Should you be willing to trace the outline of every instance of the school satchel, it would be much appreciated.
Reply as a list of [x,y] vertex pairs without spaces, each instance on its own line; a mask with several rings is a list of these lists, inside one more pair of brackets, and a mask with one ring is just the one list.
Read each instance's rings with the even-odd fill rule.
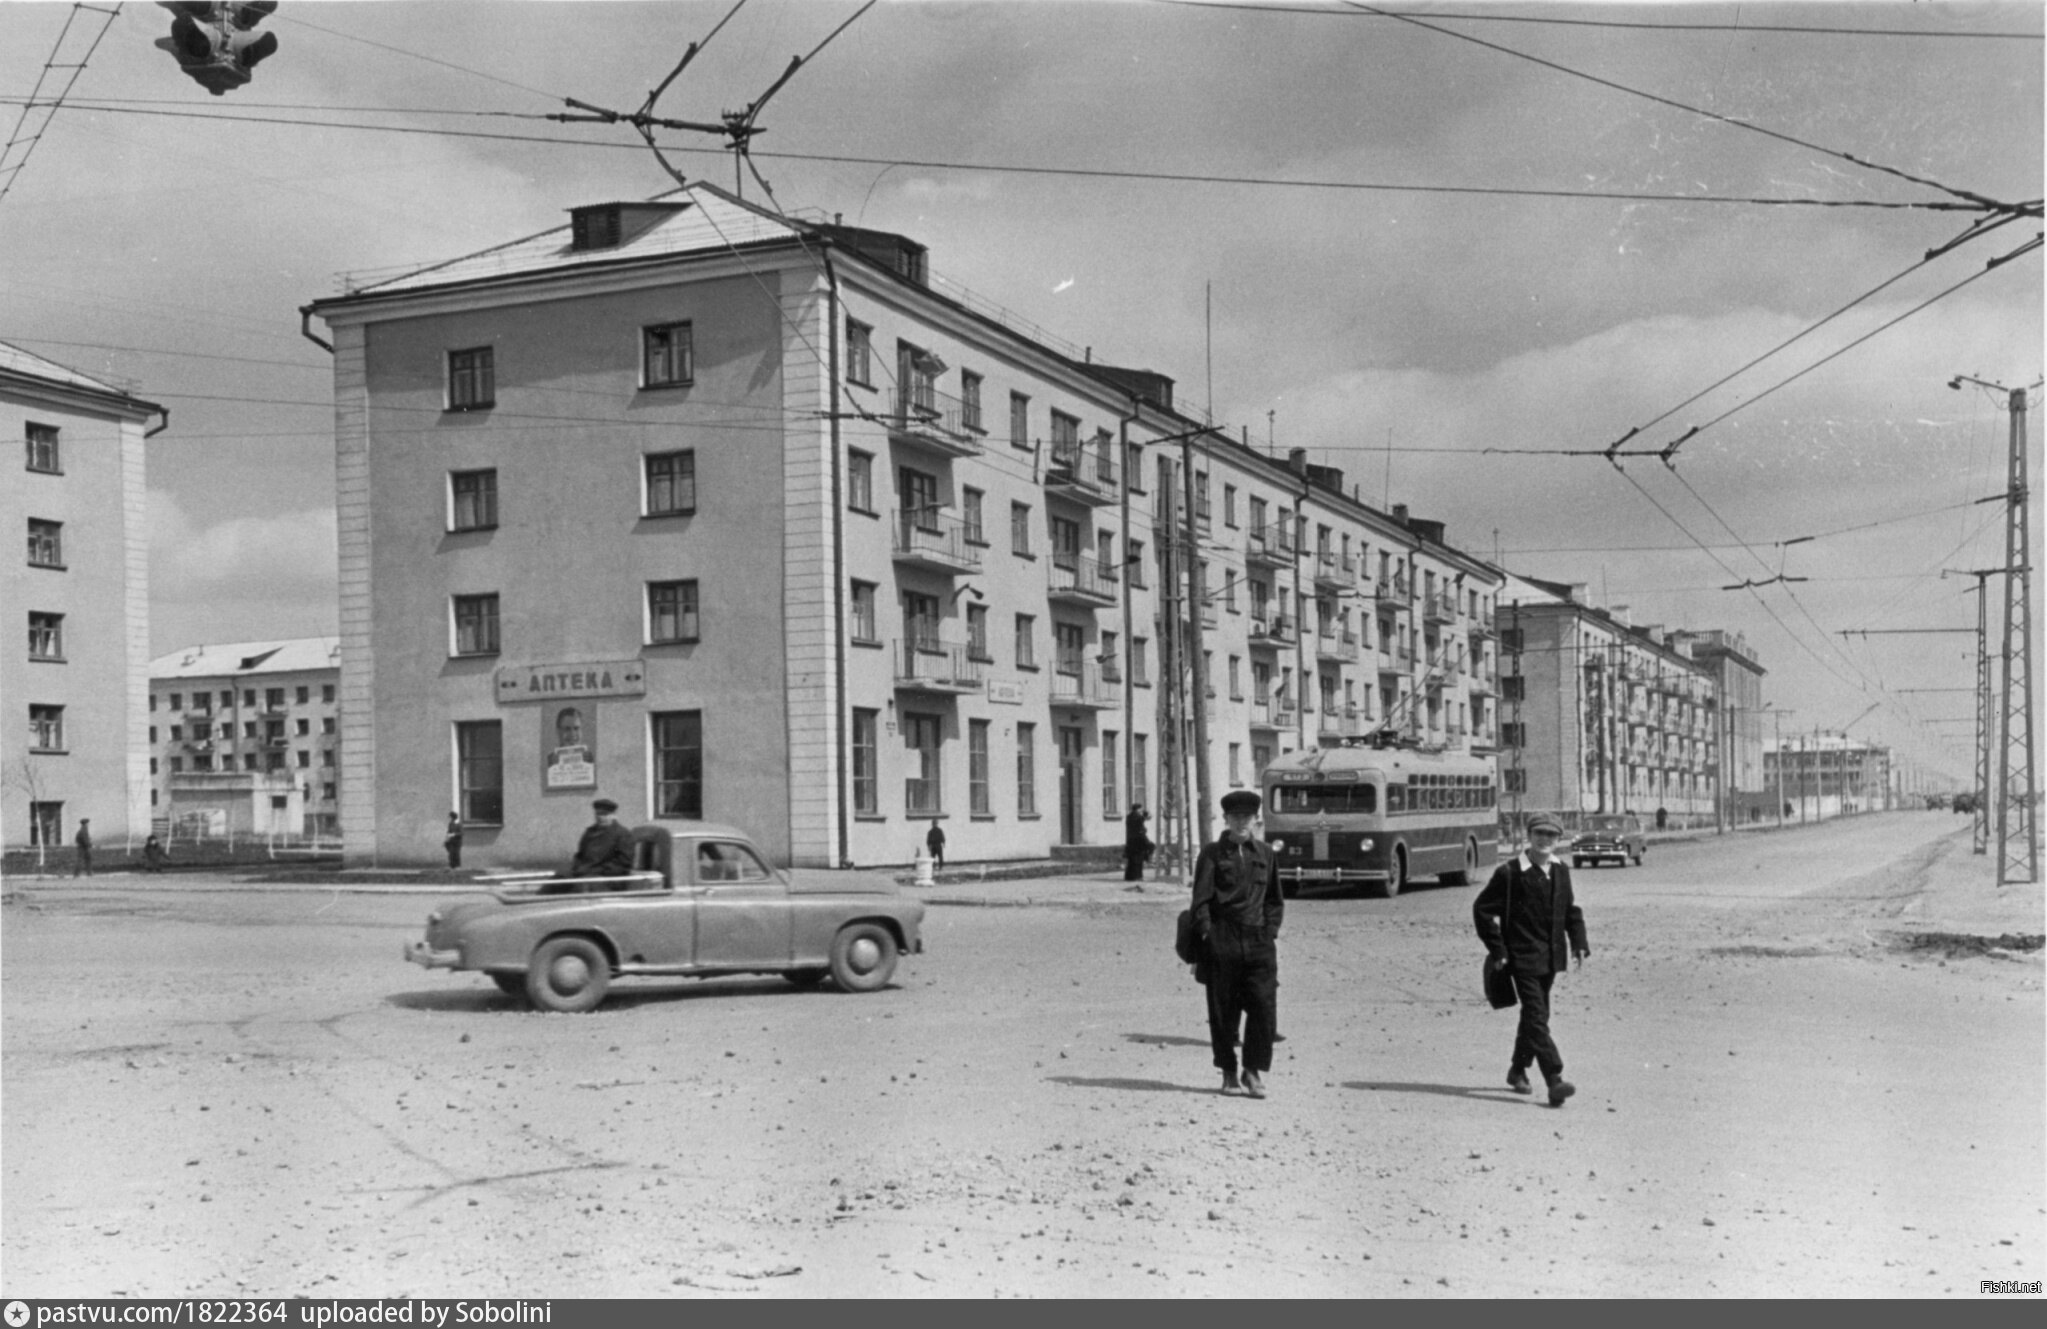
[[1496,968],[1488,957],[1483,972],[1483,985],[1486,997],[1493,1009],[1502,1009],[1514,1006],[1518,1003],[1518,995],[1511,969],[1504,964]]
[[1175,954],[1183,963],[1198,964],[1202,958],[1200,940],[1191,907],[1179,913],[1176,927]]

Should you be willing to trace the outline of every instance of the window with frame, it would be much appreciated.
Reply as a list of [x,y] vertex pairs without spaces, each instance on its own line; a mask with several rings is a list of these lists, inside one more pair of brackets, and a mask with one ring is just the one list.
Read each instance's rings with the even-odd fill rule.
[[1101,744],[1102,760],[1101,788],[1103,817],[1107,819],[1118,819],[1121,814],[1118,792],[1119,776],[1117,759],[1117,731],[1103,731]]
[[26,424],[26,470],[61,475],[60,435],[57,427],[30,422]]
[[301,705],[310,704],[310,686],[300,685],[295,688],[295,696],[296,704]]
[[643,386],[647,388],[685,386],[692,383],[694,369],[692,324],[689,320],[643,327]]
[[698,583],[695,579],[647,583],[648,638],[649,644],[670,644],[696,642],[699,638],[700,625]]
[[905,810],[909,816],[935,816],[944,814],[942,753],[943,719],[940,715],[905,712],[902,718],[902,732],[906,748],[913,754],[918,774],[907,779],[905,789]]
[[448,409],[452,411],[483,409],[495,405],[494,376],[494,347],[482,347],[447,352],[447,393]]
[[875,594],[877,588],[876,584],[856,580],[851,582],[851,611],[850,636],[854,642],[866,644],[879,644]]
[[302,768],[309,768],[311,764],[311,755],[310,751],[301,749],[296,754],[298,767]]
[[985,546],[987,542],[984,529],[984,491],[964,485],[961,490],[963,539],[969,543]]
[[1135,443],[1127,443],[1125,449],[1125,486],[1129,492],[1140,494],[1144,493],[1143,484],[1143,454],[1142,445]]
[[498,720],[455,722],[457,758],[457,807],[465,824],[502,825],[504,821],[502,739],[502,723]]
[[855,708],[852,713],[852,783],[855,814],[870,816],[879,815],[878,798],[878,711],[871,709]]
[[1015,618],[1015,663],[1018,668],[1035,669],[1034,616],[1019,613]]
[[1084,651],[1084,630],[1081,625],[1055,622],[1055,671],[1070,676],[1081,676]]
[[904,590],[900,597],[904,626],[904,638],[913,649],[926,652],[937,652],[942,649],[939,636],[940,608],[938,597]]
[[1228,744],[1227,765],[1227,780],[1234,786],[1243,784],[1240,765],[1241,759],[1241,744],[1232,741]]
[[62,545],[62,523],[29,517],[27,524],[27,561],[32,566],[63,568]]
[[1018,556],[1031,557],[1030,528],[1031,509],[1029,504],[1012,502],[1011,513],[1012,552]]
[[1237,488],[1233,485],[1225,484],[1223,491],[1223,517],[1225,526],[1233,529],[1237,527],[1236,512]]
[[1029,396],[1012,391],[1009,398],[1010,408],[1010,440],[1013,447],[1028,450],[1032,447],[1029,428]]
[[1130,586],[1135,589],[1143,589],[1147,586],[1144,554],[1145,546],[1142,541],[1130,539],[1126,541],[1125,565]]
[[450,477],[451,504],[449,531],[457,532],[495,528],[497,524],[497,474],[494,468],[480,470],[451,472]]
[[935,368],[941,367],[936,357],[923,347],[898,339],[897,385],[899,401],[902,406],[927,419],[937,415]]
[[990,722],[986,720],[969,720],[969,778],[970,814],[976,816],[991,816],[992,812],[989,781],[989,744]]
[[1509,675],[1499,678],[1501,696],[1504,700],[1513,701],[1525,700],[1526,686],[1525,675]]
[[491,594],[456,596],[452,599],[455,634],[455,656],[497,654],[500,649],[499,618],[499,595]]
[[1142,805],[1146,803],[1148,797],[1147,780],[1148,736],[1134,733],[1131,737],[1131,796],[1133,802]]
[[939,483],[937,475],[909,466],[899,466],[898,471],[898,493],[903,514],[919,529],[934,532],[939,530],[938,518],[940,514]]
[[309,718],[300,717],[295,722],[295,733],[300,736],[309,736],[311,732],[311,727]]
[[62,752],[65,747],[64,720],[64,706],[31,704],[29,708],[30,750],[44,752]]
[[982,605],[968,605],[967,610],[967,644],[969,659],[992,663],[993,657],[988,644],[987,619],[987,608]]
[[872,455],[855,449],[849,449],[848,460],[848,504],[850,508],[870,515],[874,514],[872,486]]
[[1241,658],[1233,654],[1227,658],[1227,674],[1229,695],[1232,700],[1243,701],[1240,670]]
[[1526,722],[1505,722],[1500,725],[1500,741],[1503,748],[1521,748],[1526,746]]
[[847,359],[846,376],[849,382],[868,387],[873,386],[872,369],[872,326],[847,318],[846,325]]
[[1098,656],[1102,678],[1105,683],[1116,684],[1122,681],[1121,661],[1118,651],[1120,640],[1117,632],[1106,630],[1099,633]]
[[169,740],[174,743],[183,741],[184,737],[184,726],[181,724],[173,724],[169,726]]
[[983,378],[979,374],[963,369],[961,373],[961,423],[963,428],[977,434],[984,434],[982,411],[982,394]]
[[1038,813],[1035,797],[1035,723],[1019,722],[1016,726],[1017,754],[1017,812],[1019,816],[1034,816]]
[[700,819],[704,816],[702,710],[652,713],[650,721],[654,770],[655,816],[662,818]]
[[28,616],[28,653],[31,660],[62,661],[64,657],[62,626],[65,615],[56,613],[29,611]]
[[29,804],[29,842],[31,847],[60,845],[62,841],[64,803],[60,801],[34,801]]
[[1133,636],[1130,647],[1130,661],[1131,683],[1136,686],[1149,686],[1147,655],[1148,651],[1148,638]]
[[1081,421],[1056,409],[1050,412],[1050,435],[1054,458],[1071,457],[1078,452]]
[[1254,744],[1252,751],[1253,775],[1254,779],[1261,777],[1265,769],[1270,765],[1272,758],[1272,753],[1270,745],[1264,744]]
[[265,706],[267,710],[281,710],[285,705],[286,692],[284,688],[265,688]]
[[337,786],[333,783],[323,783],[322,788],[322,796],[323,800],[331,802],[337,800]]
[[1504,654],[1518,654],[1524,650],[1523,630],[1515,628],[1501,630],[1499,634],[1498,649]]
[[322,701],[330,704],[335,701],[336,691],[335,685],[330,684],[322,685]]
[[691,515],[696,511],[697,491],[694,449],[645,455],[644,461],[645,493],[646,501],[645,516]]
[[212,727],[209,721],[195,721],[190,725],[191,737],[194,741],[204,741],[212,738]]
[[1509,768],[1501,772],[1502,781],[1501,788],[1504,793],[1520,794],[1526,792],[1525,772],[1517,768]]

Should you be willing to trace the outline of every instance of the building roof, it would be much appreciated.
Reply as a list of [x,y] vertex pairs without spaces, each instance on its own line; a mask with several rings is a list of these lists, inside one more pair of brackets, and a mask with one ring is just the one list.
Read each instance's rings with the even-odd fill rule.
[[145,412],[162,411],[162,407],[135,397],[127,388],[86,374],[6,342],[0,340],[0,377],[10,376],[39,381],[44,384],[115,398]]
[[339,637],[315,637],[295,639],[198,645],[158,657],[151,662],[149,671],[152,681],[286,673],[339,669]]

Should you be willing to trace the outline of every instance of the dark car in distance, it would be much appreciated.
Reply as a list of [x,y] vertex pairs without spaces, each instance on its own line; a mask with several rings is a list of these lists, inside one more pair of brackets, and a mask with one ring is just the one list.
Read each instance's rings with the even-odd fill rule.
[[1609,860],[1625,867],[1630,860],[1640,866],[1647,848],[1641,820],[1629,814],[1592,815],[1586,818],[1582,829],[1571,842],[1569,853],[1573,867],[1597,866]]

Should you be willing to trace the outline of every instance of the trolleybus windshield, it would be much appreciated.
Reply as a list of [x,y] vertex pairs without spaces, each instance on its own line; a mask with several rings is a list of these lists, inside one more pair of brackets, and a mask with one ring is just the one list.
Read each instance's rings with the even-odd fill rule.
[[1361,783],[1336,785],[1280,785],[1273,790],[1273,812],[1281,814],[1336,814],[1340,813],[1369,814],[1377,812],[1377,791],[1374,785]]

